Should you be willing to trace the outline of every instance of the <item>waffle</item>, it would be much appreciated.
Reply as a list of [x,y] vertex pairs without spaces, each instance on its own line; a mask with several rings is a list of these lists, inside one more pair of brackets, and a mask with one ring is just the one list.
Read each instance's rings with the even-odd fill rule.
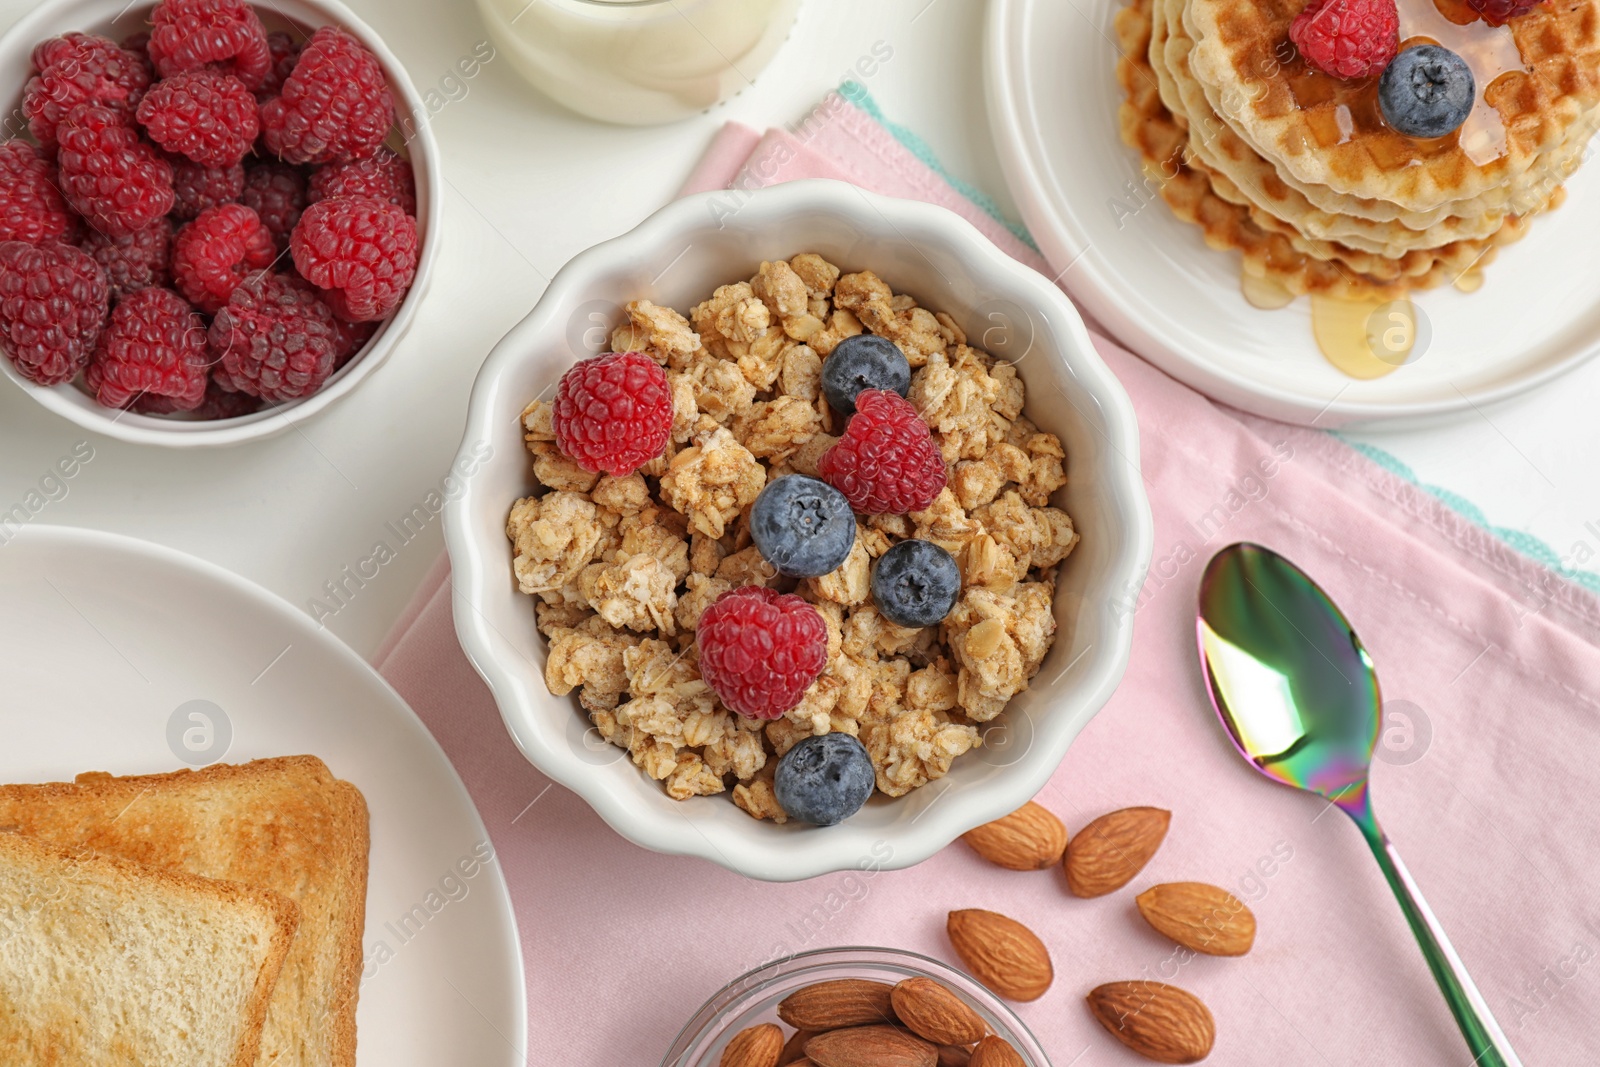
[[1349,213],[1321,210],[1297,187],[1285,181],[1279,171],[1217,115],[1199,83],[1191,76],[1188,61],[1193,45],[1181,23],[1182,0],[1155,0],[1152,15],[1152,40],[1148,57],[1160,84],[1163,105],[1188,129],[1190,149],[1209,172],[1225,175],[1247,201],[1222,193],[1228,199],[1256,207],[1294,224],[1306,237],[1342,242],[1353,248],[1380,254],[1399,255],[1414,248],[1435,247],[1457,240],[1485,237],[1504,223],[1504,213],[1484,212],[1466,216],[1445,215],[1425,229],[1413,229],[1398,221],[1380,221]]
[[[1383,222],[1359,215],[1321,210],[1239,137],[1235,131],[1218,117],[1189,71],[1188,58],[1192,45],[1182,24],[1183,0],[1155,0],[1149,58],[1159,83],[1163,103],[1187,129],[1191,154],[1208,172],[1228,180],[1212,182],[1220,196],[1291,224],[1290,237],[1303,236],[1296,246],[1321,259],[1334,258],[1331,252],[1317,250],[1319,242],[1338,242],[1350,249],[1398,259],[1411,251],[1488,237],[1503,227],[1509,214],[1542,210],[1554,190],[1581,162],[1581,152],[1600,121],[1600,108],[1572,128],[1567,139],[1530,168],[1527,185],[1519,194],[1516,211],[1469,210],[1464,214],[1437,213],[1437,222],[1417,230],[1399,220]],[[1474,201],[1453,204],[1465,211]]]
[[[1510,216],[1496,232],[1482,239],[1455,241],[1434,249],[1411,251],[1398,258],[1378,257],[1328,241],[1316,248],[1327,255],[1323,259],[1296,244],[1311,245],[1285,221],[1219,194],[1222,189],[1243,200],[1239,191],[1191,152],[1187,128],[1163,101],[1160,81],[1150,61],[1153,0],[1135,0],[1114,19],[1119,48],[1118,79],[1127,95],[1118,112],[1123,139],[1139,152],[1149,179],[1177,216],[1200,227],[1209,247],[1240,252],[1245,273],[1274,282],[1290,292],[1354,299],[1398,297],[1408,291],[1451,283],[1467,271],[1491,262],[1497,248],[1520,238],[1528,228],[1526,216]],[[1550,207],[1560,202],[1560,189],[1551,192]]]
[[[1380,221],[1399,221],[1413,229],[1426,229],[1450,214],[1464,219],[1485,214],[1529,213],[1538,207],[1561,177],[1552,177],[1540,163],[1541,156],[1519,173],[1509,176],[1503,185],[1492,187],[1477,195],[1445,201],[1423,212],[1386,200],[1347,195],[1325,185],[1304,182],[1279,161],[1275,165],[1280,181],[1303,194],[1321,212]],[[1307,97],[1334,94],[1341,99],[1319,110],[1322,118],[1314,123],[1323,141],[1345,136],[1343,131],[1329,128],[1328,113],[1336,117],[1340,107],[1350,108],[1350,135],[1357,136],[1353,115],[1365,114],[1365,128],[1381,127],[1373,81],[1362,85],[1339,85],[1309,70],[1293,56],[1292,48],[1278,72],[1300,94]],[[1519,65],[1523,62],[1510,28],[1490,30],[1479,23],[1471,30],[1450,23],[1430,0],[1401,0],[1401,9],[1413,29],[1419,27],[1467,48],[1459,38],[1468,33],[1489,33],[1488,42],[1499,54],[1501,62],[1484,64],[1482,39],[1477,42],[1478,61],[1488,75],[1505,64]],[[1499,112],[1489,105],[1488,97],[1499,98],[1503,85],[1480,97],[1476,108],[1458,133],[1439,142],[1421,142],[1387,135],[1393,142],[1425,148],[1466,140],[1481,147],[1491,131],[1502,138],[1505,132]],[[1237,120],[1238,90],[1223,90],[1201,83],[1209,104],[1234,118],[1240,136],[1259,152]],[[1560,150],[1568,155],[1577,151],[1583,140],[1572,130]],[[1194,40],[1186,22],[1184,34]]]
[[[1217,110],[1250,146],[1308,191],[1320,188],[1360,200],[1386,201],[1408,212],[1432,213],[1444,205],[1484,196],[1507,196],[1543,155],[1558,147],[1600,101],[1600,0],[1550,0],[1495,33],[1510,33],[1526,69],[1511,69],[1480,89],[1489,106],[1479,109],[1488,126],[1432,140],[1411,139],[1384,128],[1376,104],[1376,81],[1340,82],[1308,70],[1303,60],[1285,47],[1290,23],[1305,0],[1188,0],[1182,19],[1194,46],[1188,65]],[[1485,155],[1483,141],[1490,132],[1504,140]],[[1319,203],[1324,210],[1355,211]],[[1490,32],[1479,22],[1473,32]]]

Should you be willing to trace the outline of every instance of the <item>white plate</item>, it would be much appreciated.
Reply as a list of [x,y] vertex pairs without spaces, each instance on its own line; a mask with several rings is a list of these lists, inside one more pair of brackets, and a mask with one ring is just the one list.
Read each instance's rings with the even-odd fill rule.
[[[371,857],[364,952],[368,960],[358,1008],[358,1064],[362,1067],[432,1067],[445,1063],[521,1065],[526,1041],[524,977],[513,908],[498,864],[488,863],[403,944],[387,927],[424,900],[456,862],[489,839],[460,780],[425,727],[379,676],[350,649],[279,598],[213,565],[146,542],[85,530],[38,526],[0,530],[0,750],[0,782],[63,781],[84,770],[104,770],[119,774],[163,772],[196,763],[309,753],[364,792],[371,815]],[[180,715],[177,739],[169,745],[169,720],[191,700],[216,724],[206,753],[203,723]],[[387,943],[393,958],[376,964],[379,940]]]
[[1118,338],[1164,371],[1219,400],[1270,417],[1327,427],[1364,422],[1424,421],[1481,407],[1552,380],[1600,351],[1600,208],[1600,178],[1593,163],[1568,183],[1568,202],[1552,215],[1535,220],[1528,237],[1500,253],[1477,294],[1430,290],[1413,298],[1431,328],[1431,344],[1411,363],[1381,379],[1357,383],[1327,364],[1312,339],[1308,302],[1302,298],[1286,309],[1265,312],[1247,305],[1240,292],[1238,255],[1205,247],[1198,228],[1174,217],[1118,134],[1117,109],[1123,95],[1114,75],[1118,55],[1111,21],[1124,0],[991,0],[986,45],[988,112],[1011,191],[1041,249],[1076,300]]

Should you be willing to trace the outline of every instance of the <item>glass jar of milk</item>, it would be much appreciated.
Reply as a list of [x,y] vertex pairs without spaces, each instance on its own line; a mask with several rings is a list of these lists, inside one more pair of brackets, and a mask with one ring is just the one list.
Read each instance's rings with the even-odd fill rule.
[[499,49],[533,85],[571,110],[606,121],[640,125],[673,122],[707,109],[749,85],[776,52],[792,26],[800,0],[476,0]]

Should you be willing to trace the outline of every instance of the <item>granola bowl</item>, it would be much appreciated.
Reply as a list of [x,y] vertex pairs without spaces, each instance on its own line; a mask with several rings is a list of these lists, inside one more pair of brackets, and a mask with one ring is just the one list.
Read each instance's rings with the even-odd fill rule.
[[[1151,518],[1138,467],[1138,429],[1128,397],[1095,351],[1074,306],[1046,278],[1008,258],[963,219],[937,206],[876,196],[836,181],[804,181],[751,192],[701,194],[672,203],[626,234],[580,254],[558,273],[533,311],[500,342],[479,372],[455,469],[461,487],[445,508],[456,626],[463,649],[491,688],[513,740],[534,766],[583,797],[617,833],[653,851],[702,857],[758,880],[790,881],[873,863],[884,869],[919,864],[965,831],[1016,809],[1044,787],[1078,732],[1108,700],[1126,669],[1132,635],[1131,597],[1144,580],[1152,543]],[[962,394],[959,365],[998,396],[1003,378],[1022,409],[996,414],[996,456],[1018,438],[1047,477],[1014,514],[1061,534],[1046,569],[1021,567],[1010,587],[1015,617],[985,626],[1001,645],[997,671],[1020,646],[1034,649],[1000,707],[982,684],[977,625],[924,656],[854,655],[849,645],[862,601],[826,589],[851,563],[798,589],[832,618],[830,640],[845,639],[828,672],[871,661],[884,678],[850,690],[877,709],[846,722],[822,712],[803,733],[858,732],[877,769],[879,793],[843,822],[823,828],[777,819],[771,770],[796,739],[787,719],[752,726],[708,697],[689,647],[707,592],[760,581],[728,570],[749,559],[746,496],[710,493],[712,514],[667,496],[685,483],[675,472],[710,466],[726,451],[768,456],[768,476],[800,471],[805,447],[780,460],[750,432],[752,390],[724,395],[698,377],[692,402],[674,398],[674,411],[697,417],[670,460],[660,456],[660,523],[676,530],[677,629],[669,595],[656,637],[624,630],[580,640],[624,647],[612,664],[603,646],[551,656],[545,632],[571,637],[598,617],[557,596],[528,597],[525,535],[556,527],[524,523],[531,508],[606,516],[622,479],[557,486],[580,475],[540,431],[538,410],[573,362],[619,345],[669,364],[685,351],[713,366],[706,373],[765,379],[772,400],[755,403],[763,418],[778,408],[810,416],[785,396],[808,388],[790,382],[791,356],[818,371],[832,331],[864,329],[849,307],[890,333],[902,321],[923,331],[901,345],[924,345],[920,375],[938,367],[952,397]],[[802,289],[782,335],[826,329],[795,352],[787,339],[781,370],[736,367],[727,321],[708,294],[749,293],[757,271],[756,289],[785,307],[763,283],[779,276]],[[602,558],[584,527],[582,549],[564,580],[570,589],[579,569],[626,590],[630,577],[584,561]],[[606,623],[639,631],[653,624],[614,614],[652,605],[599,599],[591,601]],[[888,540],[859,520],[860,576]],[[636,716],[648,693],[669,722],[660,737]],[[939,505],[901,520],[900,537],[938,540],[920,530]],[[995,528],[986,545],[1018,537],[999,512],[982,512]],[[1007,643],[1024,612],[1040,641]],[[827,322],[801,323],[806,306],[829,315],[821,291],[836,299]],[[758,332],[768,313],[752,298],[744,303]],[[657,699],[658,681],[682,674],[682,682]],[[965,499],[949,506],[951,522],[966,522]],[[618,561],[644,554],[624,546],[602,557]],[[965,589],[951,618],[980,593]],[[634,474],[636,495],[657,493]],[[695,328],[676,310],[694,308]],[[679,708],[683,693],[704,704]],[[921,698],[942,691],[937,708]]]
[[1051,1067],[1039,1042],[1007,1005],[974,978],[939,961],[908,951],[883,948],[858,947],[819,949],[776,960],[735,979],[708,1000],[683,1029],[662,1062],[661,1067],[710,1067],[717,1064],[730,1039],[748,1027],[779,1022],[775,1008],[789,994],[812,983],[840,979],[859,979],[894,984],[913,977],[931,978],[950,990],[975,1011],[992,1033],[1004,1039],[1020,1054],[1026,1067]]
[[[386,146],[410,162],[415,184],[418,249],[414,280],[398,307],[372,326],[371,336],[312,394],[233,417],[201,420],[187,415],[160,416],[101,406],[79,377],[75,382],[45,387],[25,378],[5,355],[0,353],[0,374],[51,412],[87,430],[125,442],[175,448],[197,448],[238,445],[274,437],[310,419],[356,390],[389,358],[409,330],[430,285],[440,242],[436,221],[442,209],[439,153],[427,108],[401,63],[376,32],[338,0],[257,0],[253,4],[267,31],[282,31],[302,42],[320,26],[340,26],[376,57],[387,79],[396,116]],[[17,137],[27,130],[20,105],[33,68],[29,55],[38,42],[73,31],[102,35],[120,41],[147,29],[155,3],[139,0],[47,0],[32,7],[0,37],[0,99],[11,107],[3,136]]]

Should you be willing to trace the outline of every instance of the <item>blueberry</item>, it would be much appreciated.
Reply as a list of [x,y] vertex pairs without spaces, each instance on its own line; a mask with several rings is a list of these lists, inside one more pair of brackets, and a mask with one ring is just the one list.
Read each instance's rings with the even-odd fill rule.
[[918,627],[936,625],[948,615],[959,595],[961,583],[959,569],[949,552],[932,542],[906,539],[896,544],[883,554],[874,566],[871,577],[871,592],[880,615],[901,626]]
[[1379,100],[1383,116],[1390,127],[1405,135],[1420,138],[1441,138],[1461,126],[1475,104],[1475,84],[1471,70],[1461,56],[1441,46],[1426,44],[1402,50],[1384,70],[1379,83]]
[[823,363],[822,388],[828,402],[836,413],[846,415],[855,413],[855,397],[864,389],[881,389],[893,391],[904,397],[909,392],[911,371],[908,361],[897,345],[883,337],[865,333],[843,339]]
[[821,826],[835,825],[858,811],[871,795],[875,784],[874,768],[862,743],[850,734],[834,732],[806,738],[796,743],[780,761],[775,772],[774,789],[778,803],[791,818]]
[[816,577],[830,573],[845,561],[855,544],[856,522],[849,502],[839,490],[818,479],[791,473],[768,483],[757,497],[750,515],[751,536],[762,557],[783,574],[795,577]]

